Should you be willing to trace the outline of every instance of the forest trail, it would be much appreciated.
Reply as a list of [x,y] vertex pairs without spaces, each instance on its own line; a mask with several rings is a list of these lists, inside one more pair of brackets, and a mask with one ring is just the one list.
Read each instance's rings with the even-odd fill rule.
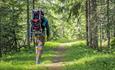
[[[24,50],[21,51],[21,52],[7,56],[6,58],[6,56],[2,57],[0,64],[0,70],[77,70],[75,69],[80,70],[99,70],[97,69],[102,70],[115,70],[115,55],[114,57],[115,53],[115,52],[107,54],[103,53],[104,52],[99,52],[90,48],[87,48],[84,41],[78,41],[74,42],[64,43],[50,42],[45,45],[43,56],[41,62],[41,64],[35,64],[35,55],[34,48],[33,48],[31,53]],[[109,66],[106,66],[107,65]]]
[[52,64],[48,64],[44,66],[48,69],[46,70],[63,70],[63,66],[64,66],[62,62],[63,62],[64,56],[64,51],[66,50],[65,47],[67,45],[60,44],[59,46],[53,49],[53,51],[57,52],[56,53],[54,57],[53,56]]

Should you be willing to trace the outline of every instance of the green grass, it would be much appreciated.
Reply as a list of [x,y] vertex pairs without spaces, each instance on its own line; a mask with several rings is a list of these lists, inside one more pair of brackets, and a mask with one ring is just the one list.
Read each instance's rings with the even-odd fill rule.
[[[99,52],[90,48],[87,48],[83,42],[80,42],[68,48],[67,52],[66,50],[65,59],[65,66],[66,64],[65,69],[66,70],[115,70],[115,54],[113,53],[107,53]],[[70,51],[71,50],[73,51]]]
[[31,50],[30,48],[31,52],[26,51],[22,51],[18,53],[10,55],[4,55],[1,59],[0,66],[0,70],[48,70],[47,67],[41,67],[47,64],[52,64],[52,60],[55,55],[57,52],[53,50],[54,48],[59,47],[60,44],[63,44],[65,46],[66,50],[64,53],[64,58],[62,62],[64,65],[64,70],[115,70],[115,53],[107,53],[99,52],[90,48],[86,47],[85,42],[83,41],[78,41],[76,42],[63,43],[59,42],[48,42],[45,44],[43,57],[42,58],[42,63],[39,65],[35,65],[35,59],[34,48],[33,50],[34,46]]

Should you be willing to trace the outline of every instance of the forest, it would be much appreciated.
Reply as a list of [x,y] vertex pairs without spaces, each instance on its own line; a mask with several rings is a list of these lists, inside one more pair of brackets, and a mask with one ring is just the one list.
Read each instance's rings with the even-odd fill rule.
[[[115,70],[115,0],[0,0],[0,70]],[[40,64],[36,65],[35,62],[35,44],[31,41],[30,40],[31,23],[32,15],[32,11],[36,9],[43,9],[44,13],[44,15],[48,20],[49,27],[50,31],[50,35],[48,39],[46,35],[46,41],[43,50],[44,51],[42,55],[41,62]]]

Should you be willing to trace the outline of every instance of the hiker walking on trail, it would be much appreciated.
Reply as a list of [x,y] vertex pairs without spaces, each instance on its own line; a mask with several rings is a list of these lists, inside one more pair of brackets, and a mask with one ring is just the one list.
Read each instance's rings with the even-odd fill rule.
[[49,26],[47,18],[44,16],[44,12],[41,10],[37,10],[39,11],[33,11],[33,15],[32,24],[32,29],[31,27],[32,31],[33,34],[32,34],[34,38],[34,40],[36,44],[36,64],[39,64],[40,63],[40,59],[42,54],[45,41],[45,37],[46,35],[48,40],[49,36],[49,33],[50,35],[49,30]]

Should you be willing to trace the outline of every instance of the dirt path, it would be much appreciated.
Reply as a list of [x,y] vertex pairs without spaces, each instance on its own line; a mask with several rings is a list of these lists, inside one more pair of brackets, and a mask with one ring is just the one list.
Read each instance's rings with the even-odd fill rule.
[[57,52],[55,58],[54,56],[52,62],[54,63],[58,63],[63,61],[63,57],[65,57],[63,55],[65,50],[64,46],[60,46],[62,45],[58,46],[60,47],[54,48],[55,53],[56,52]]
[[65,49],[63,45],[60,45],[59,47],[52,49],[57,53],[55,55],[57,56],[54,56],[52,61],[53,63],[46,66],[47,68],[47,70],[63,70],[63,63],[62,65],[64,54],[63,56]]

